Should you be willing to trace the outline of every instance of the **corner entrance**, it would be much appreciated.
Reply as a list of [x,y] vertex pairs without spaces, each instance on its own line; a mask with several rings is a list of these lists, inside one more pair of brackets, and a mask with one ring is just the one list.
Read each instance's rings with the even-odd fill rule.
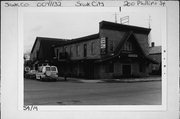
[[131,65],[122,65],[122,72],[124,77],[130,77],[131,75]]

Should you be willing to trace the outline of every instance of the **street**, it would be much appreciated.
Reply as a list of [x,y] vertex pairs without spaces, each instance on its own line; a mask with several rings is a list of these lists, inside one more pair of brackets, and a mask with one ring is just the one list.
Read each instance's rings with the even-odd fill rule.
[[37,81],[38,80],[25,79],[24,82],[24,104],[27,105],[160,105],[161,103],[161,81],[146,82],[124,83],[109,83],[105,82],[101,83],[84,83],[68,81],[47,82]]

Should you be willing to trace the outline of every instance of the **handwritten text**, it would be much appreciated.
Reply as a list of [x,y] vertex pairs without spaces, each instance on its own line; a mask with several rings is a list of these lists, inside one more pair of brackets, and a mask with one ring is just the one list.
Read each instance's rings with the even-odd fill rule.
[[37,7],[61,7],[61,2],[59,1],[47,1],[45,2],[39,2],[37,3]]
[[144,0],[130,1],[126,0],[126,2],[125,0],[123,6],[129,6],[127,7],[136,6],[165,6],[165,2],[161,0],[157,1]]
[[77,1],[75,5],[77,7],[104,7],[104,3],[99,1],[85,2],[81,1]]
[[5,7],[29,7],[31,5],[29,3],[19,2],[16,3],[15,1],[15,3],[7,2],[5,3]]
[[24,105],[23,110],[28,111],[38,111],[38,107],[33,105]]

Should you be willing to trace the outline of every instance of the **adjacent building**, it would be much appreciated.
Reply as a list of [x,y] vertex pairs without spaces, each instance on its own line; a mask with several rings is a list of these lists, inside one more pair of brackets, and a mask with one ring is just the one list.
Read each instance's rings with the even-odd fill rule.
[[[151,58],[149,50],[148,37],[148,33],[149,35],[151,29],[134,26],[120,24],[106,21],[99,22],[99,33],[83,37],[69,40],[64,40],[55,46],[53,48],[54,52],[53,56],[56,61],[54,61],[55,65],[58,65],[59,75],[67,75],[73,77],[78,77],[94,79],[97,78],[110,78],[133,77],[141,77],[148,76],[150,71],[150,64],[158,64],[158,62],[152,58]],[[39,52],[32,50],[32,55],[33,51],[37,52],[35,56],[40,53],[40,49]],[[33,59],[33,55],[30,57]],[[51,61],[52,57],[51,55],[50,59]]]
[[155,44],[156,43],[152,42],[151,47],[149,49],[149,54],[152,59],[158,62],[158,64],[150,64],[150,74],[155,75],[161,75],[161,63],[162,65],[161,56],[162,58],[161,53],[161,46],[155,46]]

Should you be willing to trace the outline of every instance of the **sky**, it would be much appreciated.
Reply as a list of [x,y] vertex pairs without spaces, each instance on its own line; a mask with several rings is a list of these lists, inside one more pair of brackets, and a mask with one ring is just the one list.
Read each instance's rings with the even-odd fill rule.
[[[23,17],[23,30],[24,48],[24,52],[27,53],[31,51],[33,45],[36,38],[37,37],[47,37],[54,38],[67,39],[71,39],[85,36],[97,33],[99,32],[99,23],[103,20],[113,22],[115,22],[115,12],[117,15],[117,22],[120,23],[120,18],[127,16],[129,16],[129,25],[137,26],[142,27],[149,28],[149,24],[150,22],[151,34],[150,32],[151,38],[151,42],[155,42],[155,46],[161,45],[161,34],[162,36],[161,29],[161,19],[162,21],[161,11],[157,8],[149,9],[145,9],[145,10],[141,8],[131,9],[125,8],[127,9],[122,9],[122,11],[121,12],[117,11],[108,11],[107,9],[107,12],[101,11],[87,11],[86,13],[85,9],[76,11],[76,12],[63,11],[58,12],[57,10],[55,11],[50,11],[46,10],[42,12],[42,10],[32,10],[34,11],[29,10],[28,12],[24,12]],[[149,20],[149,15],[151,18],[151,20]]]

